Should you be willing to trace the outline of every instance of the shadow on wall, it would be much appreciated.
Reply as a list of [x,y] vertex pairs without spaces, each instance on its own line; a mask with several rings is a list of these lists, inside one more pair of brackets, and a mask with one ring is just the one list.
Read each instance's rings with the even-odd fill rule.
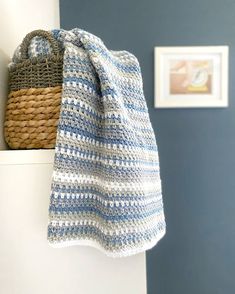
[[10,59],[8,55],[0,48],[0,150],[4,150],[7,149],[7,146],[4,140],[3,126],[4,124],[5,108],[7,99],[8,91],[8,70],[7,66],[9,62]]

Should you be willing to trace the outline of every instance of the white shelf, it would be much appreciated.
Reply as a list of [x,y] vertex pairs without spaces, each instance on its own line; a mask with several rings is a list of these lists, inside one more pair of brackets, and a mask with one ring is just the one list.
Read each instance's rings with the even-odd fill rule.
[[16,165],[35,164],[52,164],[54,160],[54,156],[55,150],[53,149],[39,149],[37,150],[4,150],[0,151],[0,165]]

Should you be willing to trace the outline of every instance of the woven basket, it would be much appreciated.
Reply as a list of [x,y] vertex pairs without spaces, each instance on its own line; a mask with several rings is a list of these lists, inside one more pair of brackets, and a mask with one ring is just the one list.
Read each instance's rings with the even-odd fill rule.
[[[15,63],[9,70],[10,88],[6,110],[4,129],[5,139],[11,149],[26,149],[53,148],[55,147],[57,128],[60,110],[62,86],[63,54],[60,51],[57,41],[49,32],[41,30],[36,30],[26,35],[20,47],[21,59],[19,63]],[[45,57],[35,57],[29,58],[28,53],[28,48],[33,37],[37,36],[45,37],[49,42],[52,49],[52,53]]]

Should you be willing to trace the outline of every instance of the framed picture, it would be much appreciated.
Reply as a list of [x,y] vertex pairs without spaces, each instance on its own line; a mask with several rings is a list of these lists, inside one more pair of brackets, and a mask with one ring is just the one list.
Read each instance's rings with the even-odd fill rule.
[[202,47],[155,47],[154,54],[154,58],[155,78],[154,82],[155,86],[154,92],[155,100],[155,107],[160,108],[207,107],[228,107],[228,46],[204,46]]

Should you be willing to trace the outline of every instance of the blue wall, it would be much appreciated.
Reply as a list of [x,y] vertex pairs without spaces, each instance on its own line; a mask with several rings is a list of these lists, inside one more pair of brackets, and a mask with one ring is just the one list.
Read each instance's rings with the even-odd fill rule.
[[[147,253],[148,294],[235,294],[235,97],[235,0],[121,0],[117,1],[111,0],[61,0],[61,27],[67,29],[79,27],[99,36],[103,39],[107,47],[115,50],[122,49],[129,50],[137,56],[141,64],[144,82],[144,89],[159,147],[167,228],[167,234],[156,247]],[[230,107],[226,109],[183,109],[157,110],[153,108],[153,47],[170,45],[230,45]]]

